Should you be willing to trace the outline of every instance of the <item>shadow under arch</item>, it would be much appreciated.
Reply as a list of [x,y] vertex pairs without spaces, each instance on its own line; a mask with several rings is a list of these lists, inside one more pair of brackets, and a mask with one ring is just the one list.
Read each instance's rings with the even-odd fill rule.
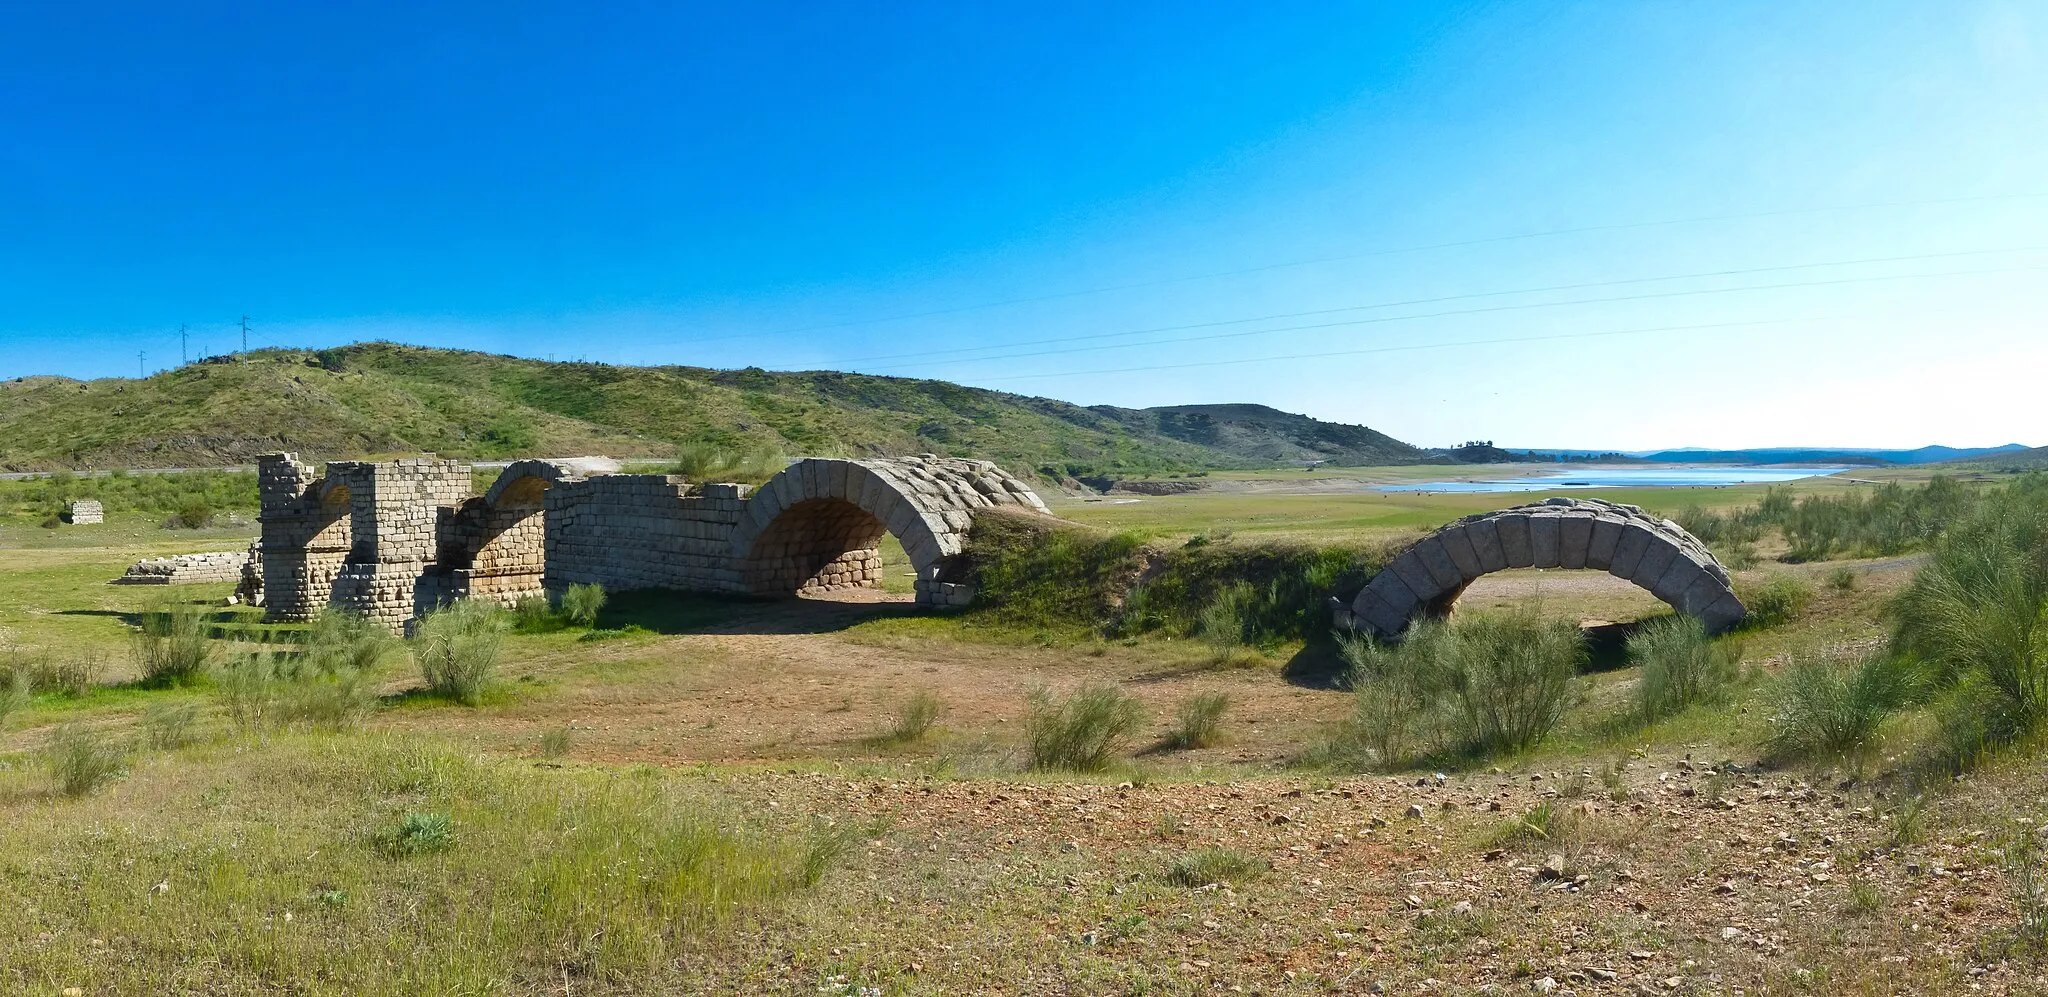
[[471,597],[511,607],[524,599],[545,596],[546,542],[546,496],[557,482],[584,480],[577,468],[564,462],[526,458],[508,465],[482,496],[467,500],[453,513],[453,526],[444,532],[449,542],[439,557],[450,581],[447,591],[435,594],[438,602]]
[[924,455],[919,457],[865,460],[807,459],[791,465],[761,488],[751,500],[730,541],[730,554],[745,593],[768,596],[819,593],[849,588],[876,588],[881,584],[880,538],[891,533],[902,544],[916,577],[916,602],[929,606],[963,606],[973,598],[960,556],[975,510],[1000,506],[1020,506],[1043,512],[1046,507],[1028,487],[990,462]]

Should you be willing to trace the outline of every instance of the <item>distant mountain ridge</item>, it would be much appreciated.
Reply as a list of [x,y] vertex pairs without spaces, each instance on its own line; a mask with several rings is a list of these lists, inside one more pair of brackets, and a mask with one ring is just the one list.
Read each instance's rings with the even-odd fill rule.
[[785,372],[571,363],[379,342],[319,350],[270,349],[193,363],[141,379],[29,376],[0,381],[0,470],[202,466],[247,463],[258,453],[289,449],[316,460],[427,452],[472,459],[590,453],[632,458],[669,458],[685,444],[730,452],[857,457],[929,452],[995,460],[1012,469],[1058,478],[1103,475],[1130,477],[1181,470],[1251,468],[1315,461],[1345,464],[1450,462],[1364,426],[1329,423],[1256,405],[1194,405],[1147,409],[1092,406],[924,380],[823,371]]

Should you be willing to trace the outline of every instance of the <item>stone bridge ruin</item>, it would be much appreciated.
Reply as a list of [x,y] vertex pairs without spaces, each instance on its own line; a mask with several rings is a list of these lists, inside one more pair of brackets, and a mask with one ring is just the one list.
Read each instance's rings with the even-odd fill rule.
[[1522,567],[1603,570],[1638,585],[1682,613],[1699,618],[1713,634],[1738,624],[1747,613],[1734,591],[1727,572],[1706,546],[1676,523],[1650,515],[1638,507],[1595,500],[1551,498],[1541,502],[1463,518],[1422,539],[1389,563],[1338,614],[1339,622],[1390,640],[1401,636],[1415,615],[1445,615],[1474,578],[1499,570]]
[[467,597],[507,604],[591,582],[613,591],[656,588],[693,592],[784,595],[881,586],[879,543],[885,532],[899,539],[914,569],[916,601],[927,606],[963,606],[973,598],[959,554],[974,511],[1001,505],[1045,513],[1043,501],[1023,482],[989,462],[929,456],[865,460],[811,459],[795,462],[757,490],[731,483],[693,484],[675,475],[603,473],[618,466],[604,460],[522,460],[507,467],[483,495],[472,497],[470,465],[429,457],[382,462],[328,462],[324,477],[289,453],[259,457],[261,578],[268,620],[298,622],[334,605],[397,630],[436,607]]

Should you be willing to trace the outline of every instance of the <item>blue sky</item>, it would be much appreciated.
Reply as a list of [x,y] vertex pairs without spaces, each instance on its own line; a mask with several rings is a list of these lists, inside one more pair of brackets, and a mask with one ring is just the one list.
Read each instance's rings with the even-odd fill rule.
[[1376,427],[1413,442],[1597,447],[2048,443],[2040,375],[2048,359],[2048,4],[1933,0],[1921,3],[553,5],[177,5],[12,7],[0,15],[0,374],[128,375],[177,363],[183,322],[195,355],[230,351],[245,313],[256,345],[318,346],[374,338],[607,362],[858,369],[1120,406],[1243,400]]

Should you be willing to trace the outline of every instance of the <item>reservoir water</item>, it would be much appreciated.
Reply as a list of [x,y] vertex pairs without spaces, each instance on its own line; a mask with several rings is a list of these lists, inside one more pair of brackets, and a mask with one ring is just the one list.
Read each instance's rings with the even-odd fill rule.
[[1378,486],[1378,490],[1393,492],[1516,492],[1587,489],[1614,487],[1711,487],[1742,484],[1777,483],[1852,469],[1845,466],[1762,467],[1750,466],[1649,466],[1564,468],[1554,471],[1536,472],[1525,476],[1484,480],[1451,480],[1412,484]]

